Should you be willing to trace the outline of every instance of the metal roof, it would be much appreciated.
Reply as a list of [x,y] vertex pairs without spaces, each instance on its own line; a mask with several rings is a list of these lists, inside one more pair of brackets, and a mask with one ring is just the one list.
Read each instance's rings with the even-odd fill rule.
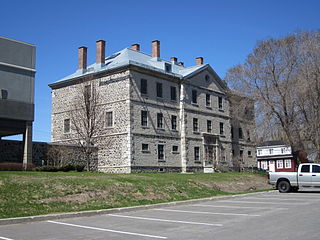
[[[139,51],[133,50],[129,48],[126,48],[110,56],[105,59],[105,64],[97,64],[95,63],[87,67],[86,71],[78,70],[72,74],[61,79],[50,85],[53,85],[57,83],[64,82],[83,76],[90,74],[95,73],[101,72],[117,68],[128,65],[134,65],[138,66],[155,71],[161,72],[167,74],[177,77],[182,78],[186,78],[206,68],[211,68],[208,64],[198,65],[189,67],[185,67],[159,58],[155,58],[149,55]],[[171,66],[171,71],[166,71],[166,65]]]

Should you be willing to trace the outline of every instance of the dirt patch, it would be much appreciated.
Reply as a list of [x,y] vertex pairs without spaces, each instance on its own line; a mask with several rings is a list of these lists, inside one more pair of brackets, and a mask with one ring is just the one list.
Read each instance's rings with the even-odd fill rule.
[[257,175],[251,175],[253,176],[243,178],[239,178],[235,179],[232,181],[227,181],[211,182],[202,180],[198,180],[197,182],[211,189],[216,189],[224,192],[235,193],[248,191],[255,190],[262,190],[271,188],[272,187],[268,184],[267,179],[265,176]]

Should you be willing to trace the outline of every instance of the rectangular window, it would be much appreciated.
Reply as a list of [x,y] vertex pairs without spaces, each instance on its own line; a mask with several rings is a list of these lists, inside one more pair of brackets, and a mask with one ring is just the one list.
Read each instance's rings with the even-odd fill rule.
[[199,131],[198,120],[197,118],[193,118],[193,130],[194,132],[198,132]]
[[291,168],[291,160],[290,159],[286,159],[285,162],[285,168]]
[[177,130],[177,116],[173,115],[171,117],[171,126],[172,130]]
[[247,134],[247,141],[250,142],[251,141],[250,132],[248,129]]
[[243,150],[240,150],[240,156],[242,159],[243,155]]
[[309,173],[310,171],[310,165],[303,165],[301,168],[301,172]]
[[315,173],[320,173],[320,166],[316,165],[312,165],[312,172]]
[[197,103],[197,90],[192,90],[192,103]]
[[106,127],[112,127],[113,125],[113,113],[111,110],[110,112],[106,112]]
[[239,139],[243,139],[243,133],[242,128],[239,128]]
[[8,99],[8,91],[4,89],[1,89],[1,99],[5,100]]
[[176,101],[177,100],[176,87],[172,86],[171,87],[171,99],[172,101]]
[[252,152],[250,151],[248,151],[248,156],[252,156]]
[[212,132],[212,121],[211,120],[207,120],[207,132],[210,133]]
[[69,133],[70,131],[70,126],[71,124],[70,119],[64,119],[64,133]]
[[198,147],[194,147],[194,159],[195,161],[199,161],[200,159],[200,148]]
[[267,170],[268,166],[267,161],[261,161],[261,168]]
[[164,145],[159,144],[158,147],[158,160],[164,160],[165,157],[164,152]]
[[272,155],[273,153],[273,149],[269,149],[269,154]]
[[263,150],[259,149],[257,154],[258,156],[262,155],[262,151]]
[[158,83],[157,81],[156,86],[157,97],[161,97],[162,99],[163,95],[163,93],[162,89],[163,91],[162,87],[162,83]]
[[174,145],[173,147],[172,145],[172,153],[178,153],[178,146]]
[[277,167],[278,169],[282,169],[283,167],[283,160],[278,160],[276,161]]
[[142,143],[142,152],[149,152],[149,145],[147,144]]
[[84,89],[84,100],[86,101],[90,100],[91,96],[91,85],[86,85]]
[[148,90],[147,92],[147,80],[145,79],[141,79],[141,80],[140,84],[141,82],[140,90],[141,94],[147,94]]
[[211,95],[210,94],[206,94],[206,106],[209,107],[211,106]]
[[218,106],[220,110],[223,109],[223,101],[222,97],[218,97]]
[[141,126],[147,126],[148,124],[148,112],[143,110],[141,112]]
[[161,113],[157,113],[157,128],[163,129],[164,125],[163,127],[163,114]]
[[219,124],[220,131],[220,135],[224,135],[224,125],[221,121]]

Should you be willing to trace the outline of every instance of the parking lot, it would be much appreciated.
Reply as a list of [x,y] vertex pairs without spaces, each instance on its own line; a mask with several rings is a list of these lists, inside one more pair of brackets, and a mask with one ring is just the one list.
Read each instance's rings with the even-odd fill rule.
[[0,239],[8,240],[37,239],[120,239],[220,239],[235,239],[239,240],[256,239],[291,239],[320,239],[319,227],[320,223],[320,193],[314,192],[304,192],[283,194],[274,191],[233,197],[227,199],[213,200],[191,204],[115,214],[108,214],[89,217],[72,218],[22,224],[6,225],[0,226]]

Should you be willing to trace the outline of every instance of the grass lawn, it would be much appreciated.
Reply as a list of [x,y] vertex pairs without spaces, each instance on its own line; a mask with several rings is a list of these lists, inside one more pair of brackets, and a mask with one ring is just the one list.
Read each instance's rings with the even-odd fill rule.
[[173,201],[201,198],[243,192],[262,190],[270,188],[265,174],[253,173],[228,173],[194,174],[108,174],[92,172],[0,172],[0,218],[18,217],[63,212],[103,209]]

